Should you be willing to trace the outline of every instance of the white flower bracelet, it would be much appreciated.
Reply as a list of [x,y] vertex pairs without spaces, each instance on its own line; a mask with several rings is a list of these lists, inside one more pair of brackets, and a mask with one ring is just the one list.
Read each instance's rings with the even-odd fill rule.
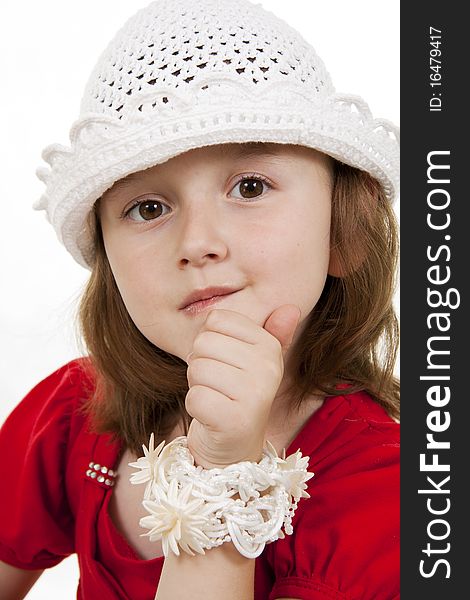
[[216,547],[230,540],[242,555],[248,558],[255,558],[261,554],[266,544],[284,537],[283,527],[286,534],[290,535],[293,531],[291,522],[300,498],[309,498],[306,482],[315,474],[307,471],[308,457],[302,457],[300,450],[286,458],[280,458],[270,441],[263,450],[263,457],[258,463],[242,462],[219,468],[206,469],[194,466],[194,459],[187,446],[187,437],[181,436],[165,446],[164,440],[155,450],[153,433],[148,448],[143,446],[144,456],[129,465],[141,470],[131,476],[130,481],[134,484],[147,483],[142,504],[150,514],[140,519],[140,525],[149,530],[145,535],[152,541],[162,540],[162,546],[165,557],[172,551],[179,556],[179,548],[192,555],[196,552],[204,554],[204,550]]

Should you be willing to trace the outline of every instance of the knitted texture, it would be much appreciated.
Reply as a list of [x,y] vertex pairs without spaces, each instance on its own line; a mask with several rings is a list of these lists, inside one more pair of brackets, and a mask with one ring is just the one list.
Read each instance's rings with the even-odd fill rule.
[[40,167],[36,173],[46,185],[45,193],[35,205],[38,210],[44,209],[60,240],[79,263],[89,268],[93,260],[93,245],[87,218],[95,201],[118,180],[132,172],[143,170],[191,149],[214,144],[257,141],[296,144],[318,149],[346,163],[368,172],[381,182],[390,200],[398,194],[399,172],[398,131],[389,121],[373,118],[366,103],[360,97],[336,93],[324,64],[300,34],[270,12],[246,0],[158,0],[135,14],[118,33],[101,56],[89,79],[81,104],[80,115],[70,131],[70,148],[55,144],[46,147],[42,155],[49,167]]

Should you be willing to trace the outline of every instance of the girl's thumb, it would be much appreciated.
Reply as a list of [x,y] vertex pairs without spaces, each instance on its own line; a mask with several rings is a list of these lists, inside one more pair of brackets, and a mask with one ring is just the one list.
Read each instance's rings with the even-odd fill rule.
[[296,305],[286,304],[275,309],[269,316],[264,325],[264,329],[277,338],[285,352],[291,343],[300,319],[301,313],[300,309]]

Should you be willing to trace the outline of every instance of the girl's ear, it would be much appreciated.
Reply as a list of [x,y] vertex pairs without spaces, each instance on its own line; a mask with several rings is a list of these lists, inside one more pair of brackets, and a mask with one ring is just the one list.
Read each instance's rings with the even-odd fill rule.
[[331,248],[330,253],[329,263],[328,270],[328,275],[339,278],[344,276],[344,270],[339,259],[337,252],[335,248]]
[[338,250],[334,247],[330,249],[330,254],[328,270],[329,275],[337,278],[341,278],[354,272],[361,267],[365,259],[366,255],[364,248],[355,246],[353,254],[349,258],[350,262],[349,266],[344,264],[340,259]]

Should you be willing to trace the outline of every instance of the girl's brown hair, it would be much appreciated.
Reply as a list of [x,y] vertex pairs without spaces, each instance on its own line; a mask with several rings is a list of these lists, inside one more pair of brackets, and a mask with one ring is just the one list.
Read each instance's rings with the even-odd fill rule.
[[[289,390],[292,410],[296,410],[307,396],[319,390],[327,395],[341,395],[364,389],[397,420],[399,416],[399,384],[393,373],[398,345],[398,324],[392,304],[398,255],[398,236],[395,216],[380,184],[367,173],[334,160],[332,204],[331,245],[341,276],[328,276],[320,299],[308,318],[303,332],[292,349],[288,371],[293,374]],[[83,409],[92,415],[95,431],[112,433],[137,454],[152,432],[159,438],[165,438],[180,421],[186,434],[191,420],[185,409],[185,397],[188,390],[187,365],[183,360],[156,347],[143,336],[132,321],[123,303],[106,256],[98,213],[96,209],[90,216],[94,230],[96,254],[92,272],[81,302],[79,316],[82,333],[95,371],[96,387]]]

